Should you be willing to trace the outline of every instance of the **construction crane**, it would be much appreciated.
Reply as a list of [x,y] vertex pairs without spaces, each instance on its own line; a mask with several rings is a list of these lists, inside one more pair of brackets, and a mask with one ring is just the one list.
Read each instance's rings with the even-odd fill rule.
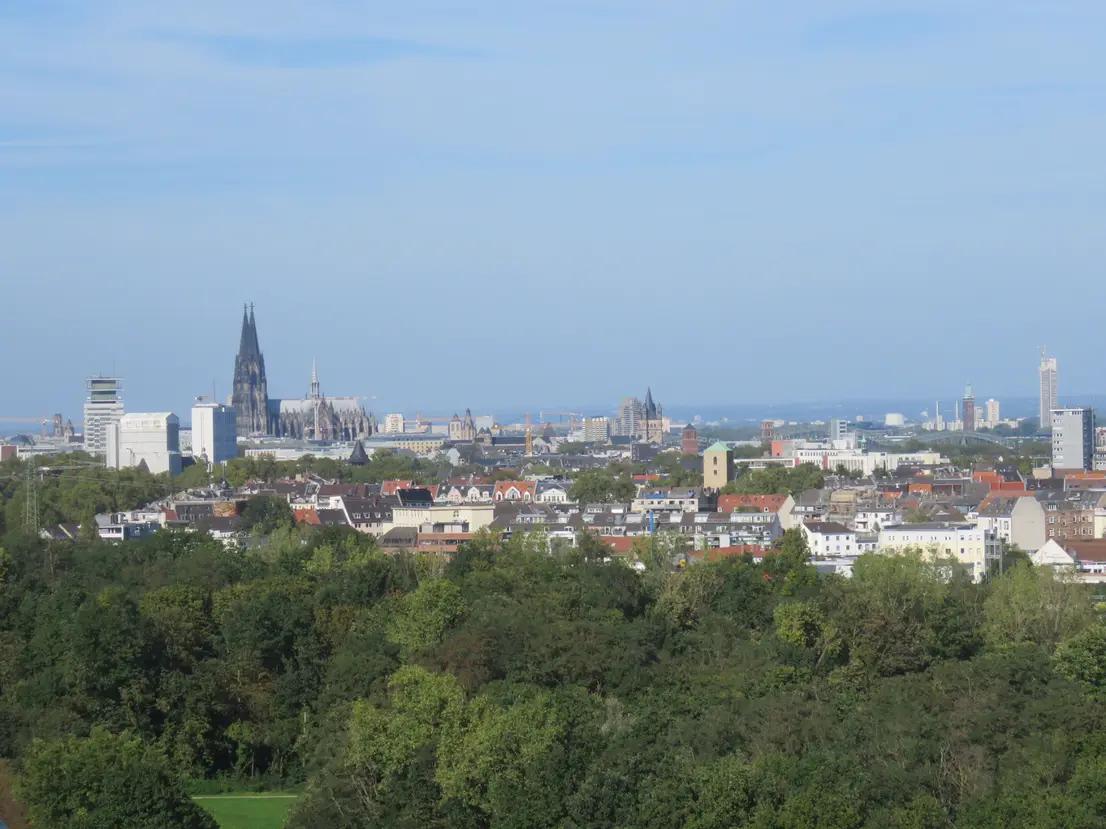
[[575,431],[579,422],[583,420],[585,416],[581,413],[568,411],[555,411],[539,410],[539,422],[546,423],[546,416],[554,416],[559,418],[558,422],[563,422],[566,417],[569,419],[569,427],[570,431]]
[[419,413],[416,413],[414,420],[415,423],[449,423],[453,418],[453,416],[426,416]]

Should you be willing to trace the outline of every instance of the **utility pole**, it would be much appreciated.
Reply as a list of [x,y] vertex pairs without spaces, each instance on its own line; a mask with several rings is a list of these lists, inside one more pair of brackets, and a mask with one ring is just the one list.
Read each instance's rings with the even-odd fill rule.
[[24,498],[24,514],[23,518],[24,528],[29,534],[37,535],[39,528],[39,517],[37,491],[34,475],[33,458],[27,458],[25,465]]

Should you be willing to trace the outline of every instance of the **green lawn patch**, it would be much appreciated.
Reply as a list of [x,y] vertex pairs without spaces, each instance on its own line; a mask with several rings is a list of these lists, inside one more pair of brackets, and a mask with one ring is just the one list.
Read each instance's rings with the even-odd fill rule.
[[255,792],[232,792],[226,794],[194,796],[194,800],[215,818],[221,829],[281,829],[288,814],[298,795],[281,792],[263,793]]

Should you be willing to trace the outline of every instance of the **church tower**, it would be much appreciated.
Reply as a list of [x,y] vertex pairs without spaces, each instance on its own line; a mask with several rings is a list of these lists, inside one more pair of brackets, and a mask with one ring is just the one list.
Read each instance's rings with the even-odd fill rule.
[[244,308],[240,344],[235,363],[232,400],[236,415],[236,432],[240,437],[256,433],[271,434],[264,358],[260,351],[253,309],[251,305]]
[[661,407],[655,403],[651,392],[651,388],[647,388],[647,392],[643,407],[644,411],[644,432],[643,437],[645,442],[657,445],[662,445],[664,432]]

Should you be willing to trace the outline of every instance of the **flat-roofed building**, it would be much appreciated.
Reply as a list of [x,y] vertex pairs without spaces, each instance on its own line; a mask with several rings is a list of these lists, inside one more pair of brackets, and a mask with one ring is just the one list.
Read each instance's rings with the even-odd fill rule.
[[964,523],[928,523],[891,525],[882,529],[879,534],[877,553],[893,554],[916,550],[931,560],[953,559],[963,565],[975,581],[980,581],[986,575],[988,564],[1001,560],[1002,550],[1002,541],[984,528]]
[[210,465],[223,463],[237,456],[237,439],[236,416],[233,408],[222,404],[210,402],[196,402],[191,410],[192,426],[192,453],[195,458],[202,459]]
[[85,451],[94,454],[104,455],[107,448],[107,436],[109,427],[118,422],[124,413],[121,379],[113,377],[96,376],[86,379],[87,396],[83,411],[83,436]]
[[118,469],[144,465],[153,474],[168,473],[175,476],[181,472],[181,458],[179,448],[179,418],[172,412],[126,413],[108,429],[105,462],[108,467]]

